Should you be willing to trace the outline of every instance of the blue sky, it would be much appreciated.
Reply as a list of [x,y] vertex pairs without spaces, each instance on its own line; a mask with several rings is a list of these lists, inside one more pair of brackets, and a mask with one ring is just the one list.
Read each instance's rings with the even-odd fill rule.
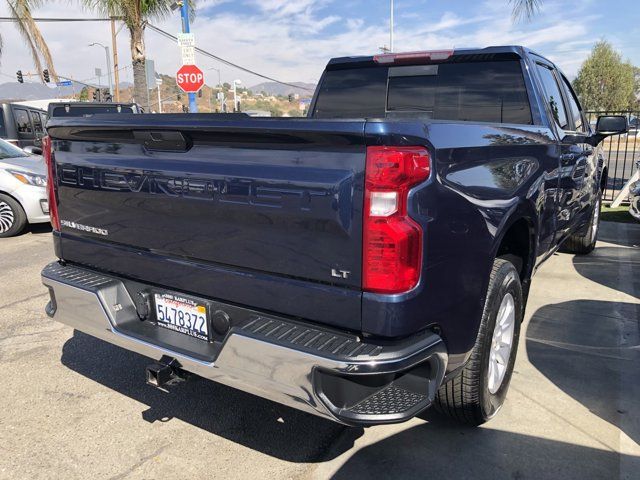
[[[375,53],[379,47],[388,43],[389,0],[199,0],[197,20],[192,25],[197,45],[225,58],[272,76],[289,81],[316,81],[328,59],[337,56]],[[608,39],[625,58],[640,66],[640,11],[637,0],[626,0],[607,3],[593,0],[544,1],[541,12],[530,22],[512,22],[508,0],[395,0],[395,51],[461,47],[480,47],[503,44],[524,44],[553,59],[570,77],[574,77],[596,40]],[[108,24],[42,24],[43,33],[49,43],[59,71],[78,79],[92,79],[94,67],[104,67],[104,52],[86,45],[95,41],[110,43]],[[12,76],[18,68],[30,68],[28,53],[14,27],[2,23],[6,51],[0,62],[0,73]],[[152,32],[146,32],[148,55],[155,60],[158,72],[173,73],[179,66],[179,50],[174,44]],[[218,64],[212,60],[199,58],[198,63],[204,68],[221,68],[223,80],[240,79],[247,85],[259,83],[261,79]],[[47,4],[35,13],[42,16],[81,16],[90,14],[74,9],[70,11],[66,2]],[[125,31],[118,35],[118,48],[123,68],[129,57],[128,38]],[[179,17],[174,17],[152,22],[174,34],[179,28]],[[131,68],[124,68],[121,77],[131,79]],[[7,15],[6,8],[3,1],[0,5],[0,15]],[[217,81],[217,74],[209,72],[211,82]],[[72,52],[80,53],[79,59]]]

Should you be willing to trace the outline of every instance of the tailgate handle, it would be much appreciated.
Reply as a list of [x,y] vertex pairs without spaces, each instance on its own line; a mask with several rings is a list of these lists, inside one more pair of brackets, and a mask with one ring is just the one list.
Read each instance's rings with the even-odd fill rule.
[[146,149],[156,151],[187,151],[190,147],[186,138],[181,132],[175,131],[133,131],[134,138],[142,142]]

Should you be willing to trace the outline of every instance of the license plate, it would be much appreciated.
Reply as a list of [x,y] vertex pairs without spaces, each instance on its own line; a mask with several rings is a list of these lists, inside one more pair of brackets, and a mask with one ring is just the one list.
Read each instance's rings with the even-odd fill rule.
[[166,328],[184,334],[203,340],[208,341],[209,337],[207,308],[206,306],[193,300],[178,295],[163,293],[165,294],[155,294],[155,313],[158,327]]

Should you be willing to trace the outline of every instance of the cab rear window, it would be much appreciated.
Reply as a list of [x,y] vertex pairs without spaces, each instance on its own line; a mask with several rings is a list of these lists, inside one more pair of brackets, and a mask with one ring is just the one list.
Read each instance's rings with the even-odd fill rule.
[[373,67],[326,71],[318,96],[314,116],[324,118],[388,117],[408,113],[418,114],[432,119],[443,120],[523,124],[532,124],[532,117],[527,92],[519,61],[500,61],[463,62],[413,66]]

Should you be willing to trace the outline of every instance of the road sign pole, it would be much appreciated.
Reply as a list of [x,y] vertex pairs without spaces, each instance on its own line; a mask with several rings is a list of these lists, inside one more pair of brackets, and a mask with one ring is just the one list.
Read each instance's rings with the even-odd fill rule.
[[[190,33],[189,16],[189,0],[183,0],[181,8],[182,28],[183,33]],[[188,93],[189,103],[189,111],[192,113],[197,113],[198,111],[196,100],[196,93]]]

